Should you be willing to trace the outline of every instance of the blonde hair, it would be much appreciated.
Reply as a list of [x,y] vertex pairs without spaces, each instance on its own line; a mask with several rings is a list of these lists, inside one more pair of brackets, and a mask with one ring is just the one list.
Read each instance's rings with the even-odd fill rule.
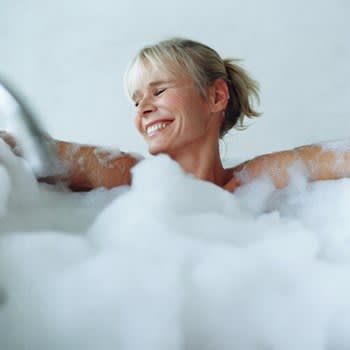
[[146,63],[175,75],[182,71],[192,78],[202,96],[206,97],[206,88],[211,85],[218,79],[223,79],[227,82],[230,96],[221,128],[220,133],[221,138],[233,127],[243,129],[244,116],[251,117],[255,117],[261,115],[252,108],[252,100],[255,98],[259,103],[259,92],[258,83],[248,75],[248,73],[236,63],[240,60],[234,59],[222,59],[216,51],[209,47],[196,41],[180,38],[173,38],[162,41],[154,45],[145,47],[139,52],[131,63],[125,75],[125,84],[127,92],[131,97],[135,85],[140,77],[140,71],[144,68]]

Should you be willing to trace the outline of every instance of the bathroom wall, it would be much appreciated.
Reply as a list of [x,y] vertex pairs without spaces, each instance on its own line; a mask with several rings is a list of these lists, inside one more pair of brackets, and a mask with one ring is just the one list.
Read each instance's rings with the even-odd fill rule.
[[74,0],[48,1],[38,0],[0,0],[0,74],[15,84],[28,99],[46,128],[53,137],[120,147],[126,150],[146,153],[146,148],[133,126],[133,107],[124,94],[122,80],[127,63],[142,46],[170,36],[183,36],[202,41],[216,49],[223,55],[242,58],[244,65],[261,84],[261,101],[260,110],[264,113],[244,132],[233,132],[225,139],[225,157],[249,157],[257,154],[322,140],[348,137],[347,120],[350,115],[350,42],[347,37],[349,30],[350,3],[344,0],[247,1],[219,0],[214,2],[179,0],[170,4],[159,0],[118,2],[110,0],[90,1]]

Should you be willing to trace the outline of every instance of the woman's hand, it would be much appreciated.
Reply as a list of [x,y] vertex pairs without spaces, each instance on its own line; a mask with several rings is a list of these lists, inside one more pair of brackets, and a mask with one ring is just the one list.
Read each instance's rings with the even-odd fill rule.
[[22,154],[18,145],[14,137],[6,131],[0,130],[0,139],[1,139],[12,149],[13,153],[17,155],[18,156],[22,156]]

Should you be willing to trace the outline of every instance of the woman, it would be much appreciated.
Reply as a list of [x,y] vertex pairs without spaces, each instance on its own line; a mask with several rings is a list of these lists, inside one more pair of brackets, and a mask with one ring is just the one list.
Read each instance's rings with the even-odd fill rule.
[[[219,156],[219,140],[232,127],[241,126],[245,116],[254,117],[260,115],[252,108],[252,98],[258,99],[258,84],[233,60],[228,59],[224,60],[212,49],[200,43],[190,40],[174,38],[142,49],[132,62],[126,74],[125,82],[128,94],[134,102],[136,108],[135,121],[136,127],[147,142],[150,154],[155,155],[165,153],[180,164],[183,170],[194,175],[199,179],[211,182],[227,190],[231,191],[265,173],[269,174],[277,189],[288,185],[288,168],[297,161],[302,164],[309,180],[335,179],[350,175],[350,152],[319,145],[304,146],[293,150],[264,155],[248,161],[234,168],[224,169]],[[102,150],[96,147],[51,140],[55,143],[57,155],[65,169],[63,177],[52,179],[40,179],[47,182],[66,181],[73,190],[87,190],[102,186],[109,188],[131,183],[130,169],[139,161],[134,156],[124,153],[115,154]]]

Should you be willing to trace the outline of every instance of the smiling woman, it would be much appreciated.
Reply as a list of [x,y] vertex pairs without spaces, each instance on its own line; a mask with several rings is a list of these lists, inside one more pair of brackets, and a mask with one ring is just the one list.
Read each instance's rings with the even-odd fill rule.
[[136,115],[135,120],[136,126],[147,142],[151,154],[165,153],[180,164],[185,171],[193,174],[198,178],[223,186],[232,180],[232,171],[223,168],[220,158],[218,140],[239,121],[241,124],[245,115],[249,117],[258,115],[251,106],[250,97],[258,97],[257,83],[241,68],[232,60],[222,60],[216,51],[205,45],[189,40],[174,38],[142,49],[132,62],[127,72],[125,81],[128,94],[135,102],[136,108]]
[[[222,59],[216,51],[201,43],[186,39],[174,38],[143,48],[130,64],[125,76],[126,91],[135,104],[135,124],[137,129],[148,144],[149,153],[153,155],[166,154],[179,164],[185,172],[190,173],[199,179],[210,182],[232,192],[239,186],[251,181],[262,174],[268,174],[277,188],[285,187],[289,182],[288,168],[296,162],[302,165],[308,180],[334,179],[350,175],[350,152],[347,148],[327,147],[320,145],[311,145],[287,151],[261,156],[230,169],[225,169],[222,164],[219,152],[219,139],[233,127],[242,127],[244,117],[254,117],[260,115],[253,107],[254,99],[259,100],[257,84],[234,59]],[[49,182],[65,181],[73,190],[86,190],[101,186],[109,188],[131,183],[130,169],[139,161],[135,156],[121,152],[103,151],[94,146],[79,145],[67,142],[52,140],[56,147],[57,158],[62,165],[62,177],[40,179]]]

